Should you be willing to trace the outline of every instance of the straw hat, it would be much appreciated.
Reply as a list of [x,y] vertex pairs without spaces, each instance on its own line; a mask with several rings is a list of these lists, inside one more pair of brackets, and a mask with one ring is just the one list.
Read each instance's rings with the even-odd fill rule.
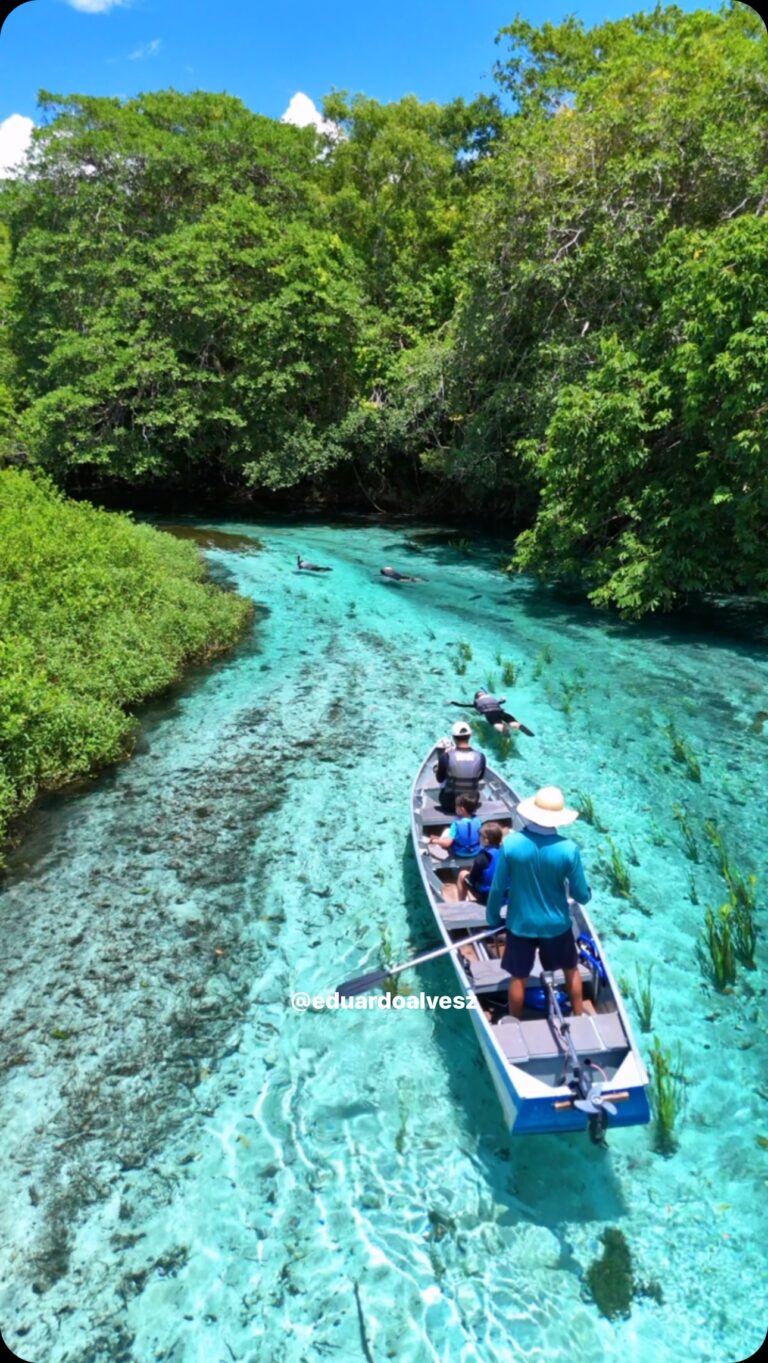
[[579,811],[566,807],[562,790],[554,786],[548,786],[538,790],[534,796],[521,801],[517,807],[517,812],[521,818],[527,822],[538,824],[543,827],[554,828],[571,824],[579,817]]

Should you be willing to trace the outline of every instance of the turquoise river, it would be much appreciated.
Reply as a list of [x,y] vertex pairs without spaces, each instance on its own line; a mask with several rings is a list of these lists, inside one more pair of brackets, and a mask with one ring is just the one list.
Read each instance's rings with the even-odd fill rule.
[[[233,654],[145,711],[135,758],[83,790],[45,802],[35,811],[2,885],[0,1330],[7,1345],[29,1363],[431,1363],[596,1363],[729,1363],[750,1357],[765,1338],[768,1153],[768,952],[763,931],[754,971],[739,965],[734,988],[717,994],[696,953],[706,908],[727,898],[711,836],[715,822],[734,867],[758,877],[758,917],[764,924],[768,654],[764,614],[722,607],[690,619],[629,626],[499,571],[500,544],[464,544],[428,528],[355,521],[216,525],[238,539],[211,543],[211,571],[257,603],[253,632]],[[634,988],[652,962],[653,1033],[637,1032],[647,1055],[654,1033],[673,1054],[686,1094],[676,1153],[656,1154],[650,1127],[614,1131],[604,1151],[580,1135],[510,1140],[468,1019],[459,1012],[293,1012],[291,992],[328,993],[340,980],[433,944],[408,839],[409,784],[425,752],[461,713],[446,704],[491,681],[535,735],[495,762],[524,794],[552,781],[593,800],[595,819],[574,828],[594,891],[592,908],[617,975]],[[585,1277],[610,1226],[627,1236],[637,1283],[662,1289],[635,1296],[628,1316],[607,1320],[590,1300]],[[452,968],[440,961],[412,975],[412,988],[454,993]],[[630,870],[630,898],[611,893],[612,845]],[[377,573],[388,562],[425,580],[410,587],[388,585]],[[294,570],[297,551],[334,571],[314,578]],[[514,685],[500,685],[506,661],[517,664]]]

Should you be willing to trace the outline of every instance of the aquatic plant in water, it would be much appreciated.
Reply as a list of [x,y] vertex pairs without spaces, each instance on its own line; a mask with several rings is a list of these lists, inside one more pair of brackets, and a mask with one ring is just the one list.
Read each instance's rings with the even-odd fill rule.
[[636,970],[636,985],[631,993],[637,1009],[641,1030],[646,1033],[651,1032],[654,1003],[652,992],[652,982],[653,964],[649,964],[644,973],[639,966]]
[[471,541],[465,537],[454,537],[447,540],[447,547],[463,554],[468,555],[472,555],[474,551]]
[[623,1232],[617,1228],[607,1228],[601,1235],[603,1250],[601,1256],[590,1265],[585,1276],[587,1286],[600,1313],[610,1320],[626,1317],[630,1314],[633,1291],[633,1276],[631,1256],[628,1243]]
[[608,843],[611,855],[609,862],[604,865],[612,893],[618,897],[630,899],[631,895],[631,880],[628,868],[621,853],[610,837]]
[[581,681],[571,678],[562,678],[560,684],[561,708],[566,715],[570,715],[573,711],[573,707],[576,697],[583,693],[586,689],[584,685]]
[[733,927],[733,944],[736,955],[741,963],[751,970],[756,968],[755,955],[757,940],[757,930],[755,921],[757,877],[751,874],[746,882],[737,871],[729,882],[730,894],[728,906]]
[[535,662],[533,673],[533,679],[538,680],[541,678],[544,668],[550,665],[553,659],[552,648],[548,645],[538,652]]
[[672,812],[675,820],[680,828],[683,839],[686,855],[693,863],[699,863],[699,846],[686,812],[680,805],[674,804]]
[[585,791],[579,789],[574,792],[573,801],[574,806],[579,812],[584,821],[592,826],[597,830],[601,832],[607,832],[606,828],[597,815],[592,797]]
[[676,1052],[674,1065],[671,1050],[663,1047],[658,1036],[654,1036],[650,1054],[651,1071],[650,1078],[650,1095],[653,1118],[653,1149],[666,1156],[674,1153],[679,1144],[675,1131],[676,1126],[683,1109],[685,1096],[685,1079],[680,1048]]
[[704,831],[714,850],[716,859],[721,873],[727,881],[728,878],[729,866],[728,856],[723,834],[714,818],[706,818],[704,825]]
[[731,903],[720,906],[716,914],[708,906],[705,917],[705,927],[699,940],[698,953],[705,975],[711,979],[716,989],[722,992],[735,982],[736,972],[731,925]]
[[687,775],[693,782],[701,783],[701,768],[697,758],[685,740],[677,732],[674,724],[671,720],[667,726],[666,731],[671,741],[674,760],[686,767]]
[[510,659],[506,659],[503,664],[502,669],[502,680],[504,685],[508,687],[514,686],[519,676],[519,665]]

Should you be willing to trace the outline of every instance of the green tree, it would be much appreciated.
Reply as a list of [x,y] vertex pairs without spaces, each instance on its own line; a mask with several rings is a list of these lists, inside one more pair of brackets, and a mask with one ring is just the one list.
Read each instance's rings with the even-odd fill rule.
[[36,164],[16,193],[8,213],[14,245],[14,346],[27,405],[21,419],[25,438],[34,456],[61,480],[88,484],[100,478],[250,481],[278,488],[321,473],[345,454],[328,432],[345,413],[353,385],[359,306],[355,258],[327,222],[316,182],[319,146],[315,134],[256,117],[230,97],[166,92],[126,102],[87,98],[45,99],[53,120],[36,135]]
[[[756,234],[727,228],[761,219],[768,195],[764,129],[768,100],[765,29],[754,14],[739,5],[714,14],[665,8],[586,31],[577,20],[535,29],[520,21],[504,31],[513,51],[497,72],[516,108],[473,208],[462,254],[463,282],[456,319],[451,399],[463,438],[442,463],[443,474],[461,481],[480,506],[493,498],[534,527],[521,540],[516,564],[554,575],[575,575],[594,588],[594,601],[635,613],[674,601],[691,589],[723,583],[757,586],[753,519],[744,534],[745,555],[732,562],[731,519],[709,514],[720,505],[695,459],[705,429],[678,428],[692,416],[678,344],[680,327],[698,335],[699,383],[708,386],[707,365],[720,374],[716,400],[730,412],[729,393],[751,431],[756,425],[731,389],[735,364],[718,358],[723,348],[747,345],[753,360],[759,343],[761,295],[754,282]],[[704,234],[752,281],[726,309],[735,336],[688,293],[678,293],[673,261],[687,233]],[[750,494],[754,496],[760,457],[753,451]],[[705,533],[710,538],[706,555],[694,550]],[[713,471],[719,461],[706,432]],[[749,341],[734,340],[746,327]]]

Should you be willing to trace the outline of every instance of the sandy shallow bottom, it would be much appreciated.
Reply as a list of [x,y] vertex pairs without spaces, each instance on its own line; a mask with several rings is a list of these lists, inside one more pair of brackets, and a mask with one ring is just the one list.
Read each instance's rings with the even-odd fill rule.
[[[707,626],[626,628],[499,573],[495,545],[462,555],[434,533],[378,527],[226,524],[217,529],[261,541],[258,553],[215,546],[208,557],[261,606],[251,642],[148,714],[136,759],[86,792],[40,808],[3,884],[0,1260],[0,1328],[7,1345],[30,1363],[245,1363],[386,1360],[708,1363],[748,1358],[763,1340],[767,1321],[764,1233],[768,1153],[766,947],[728,996],[712,992],[695,957],[705,907],[726,897],[704,821],[715,818],[737,867],[766,881],[763,796],[767,736],[753,725],[768,696],[766,646]],[[377,965],[385,943],[400,960],[434,940],[407,839],[409,783],[426,749],[460,713],[447,705],[487,682],[508,692],[510,708],[537,733],[496,764],[526,793],[547,781],[585,792],[631,871],[632,899],[610,893],[608,833],[581,820],[576,831],[596,894],[592,906],[617,974],[627,979],[653,961],[654,1031],[683,1057],[687,1102],[678,1151],[666,1160],[653,1152],[648,1128],[617,1131],[602,1152],[581,1136],[510,1141],[467,1019],[457,1012],[298,1014],[289,1008],[291,991],[328,992],[341,979]],[[638,1282],[659,1281],[664,1300],[638,1295],[627,1320],[605,1321],[585,1294],[584,1277],[608,1225],[625,1231]],[[437,962],[412,977],[412,987],[453,993],[451,968]],[[427,579],[413,588],[381,582],[377,567],[390,561]],[[670,724],[701,764],[700,782],[675,758]],[[335,570],[317,579],[293,571],[296,551]],[[519,665],[517,684],[501,688],[499,658]],[[685,811],[692,838],[686,847],[673,807]],[[464,675],[457,671],[461,643],[472,646]]]

